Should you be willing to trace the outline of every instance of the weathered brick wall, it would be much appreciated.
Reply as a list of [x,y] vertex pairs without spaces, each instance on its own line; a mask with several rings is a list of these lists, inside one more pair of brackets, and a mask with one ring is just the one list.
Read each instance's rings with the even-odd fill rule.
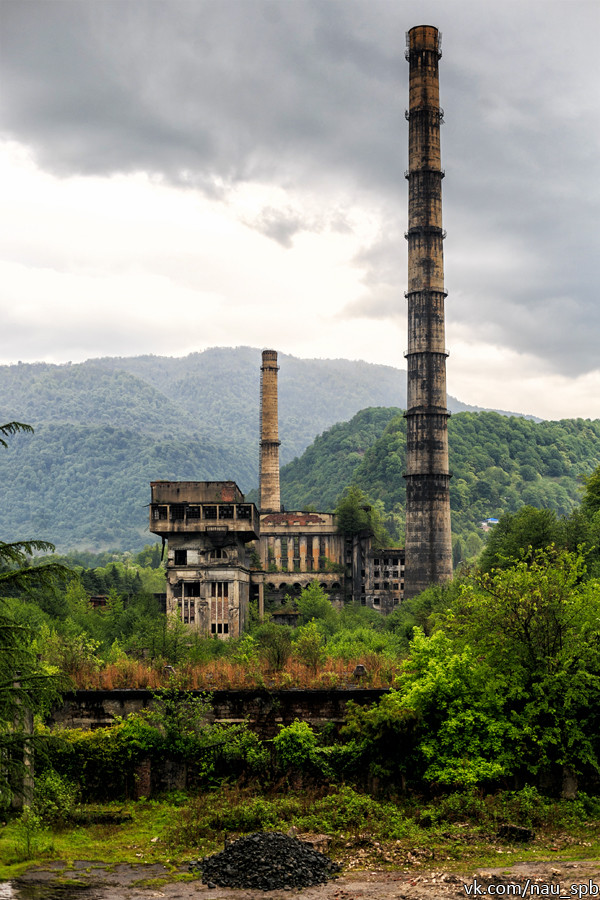
[[[289,725],[296,719],[318,726],[330,723],[340,727],[344,720],[346,704],[351,700],[361,705],[375,703],[387,691],[379,689],[365,689],[358,688],[339,690],[293,690],[271,691],[263,690],[231,691],[212,691],[212,704],[215,721],[234,723],[248,721],[253,730],[266,739],[272,737],[277,733],[279,725]],[[124,717],[133,712],[138,712],[152,703],[152,692],[145,690],[119,690],[107,691],[81,690],[64,695],[63,704],[53,710],[48,723],[73,728],[92,728],[110,725],[117,716]],[[197,695],[203,692],[190,692]]]

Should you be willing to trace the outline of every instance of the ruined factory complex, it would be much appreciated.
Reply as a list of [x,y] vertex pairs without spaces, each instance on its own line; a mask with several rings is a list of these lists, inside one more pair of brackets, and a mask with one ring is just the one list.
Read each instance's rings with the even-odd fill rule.
[[282,608],[280,620],[294,621],[286,603],[316,579],[335,605],[353,601],[388,614],[403,599],[452,577],[446,384],[443,242],[440,134],[443,112],[439,104],[438,62],[441,56],[441,36],[434,26],[416,26],[407,33],[406,59],[409,63],[409,168],[405,174],[409,184],[408,245],[408,291],[407,407],[406,524],[405,548],[373,549],[370,531],[347,537],[338,531],[335,515],[329,512],[285,511],[280,503],[277,351],[263,350],[261,366],[259,508],[247,502],[235,482],[151,482],[150,530],[168,543],[166,609],[192,628],[223,639],[240,635],[248,624],[250,601],[257,603],[260,618],[264,615],[266,597],[272,609]]

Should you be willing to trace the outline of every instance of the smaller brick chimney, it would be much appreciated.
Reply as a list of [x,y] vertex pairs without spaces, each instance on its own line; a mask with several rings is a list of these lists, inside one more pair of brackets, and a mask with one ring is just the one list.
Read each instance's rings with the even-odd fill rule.
[[278,423],[277,350],[264,350],[262,354],[260,412],[260,434],[259,506],[261,512],[277,512],[281,511],[280,488]]

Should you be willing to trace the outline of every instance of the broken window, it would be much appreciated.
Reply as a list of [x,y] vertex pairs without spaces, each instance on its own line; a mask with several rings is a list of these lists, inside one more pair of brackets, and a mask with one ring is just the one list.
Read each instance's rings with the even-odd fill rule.
[[219,519],[224,520],[229,519],[233,519],[234,515],[234,507],[229,505],[225,506],[219,506]]
[[217,506],[207,505],[203,507],[204,513],[204,519],[217,519]]
[[252,517],[252,507],[249,505],[239,505],[237,508],[237,519],[250,520]]
[[187,566],[187,550],[183,549],[175,549],[174,554],[174,566]]
[[153,520],[167,520],[167,506],[153,506],[152,510],[152,514]]
[[211,598],[210,605],[211,634],[228,634],[228,601],[227,603],[229,582],[210,582],[210,594]]
[[185,508],[183,504],[173,504],[170,508],[171,516],[170,514],[171,521],[183,521],[185,516]]
[[200,506],[189,506],[187,510],[187,519],[198,519],[201,517]]
[[227,559],[228,557],[227,552],[222,549],[218,548],[211,551],[210,555],[210,559]]
[[200,597],[200,582],[184,582],[184,597]]

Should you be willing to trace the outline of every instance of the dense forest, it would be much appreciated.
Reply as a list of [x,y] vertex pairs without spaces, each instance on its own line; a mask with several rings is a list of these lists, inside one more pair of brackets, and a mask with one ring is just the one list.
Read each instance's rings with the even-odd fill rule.
[[[148,541],[147,510],[150,480],[235,480],[245,492],[256,486],[258,474],[260,350],[216,348],[180,359],[154,356],[97,359],[76,365],[24,364],[0,367],[0,390],[3,400],[1,421],[23,421],[35,427],[35,434],[18,434],[0,458],[0,478],[5,489],[0,518],[0,533],[26,539],[34,534],[54,542],[60,549],[139,549]],[[366,407],[404,402],[406,373],[390,367],[340,360],[302,360],[280,354],[279,403],[282,464],[300,455],[319,433]],[[451,410],[466,409],[465,405],[449,397]],[[346,484],[342,479],[335,488],[340,492]]]
[[[261,351],[253,348],[215,348],[181,358],[150,356],[94,359],[78,365],[24,364],[0,367],[0,392],[3,398],[2,420],[26,421],[37,427],[43,424],[74,424],[94,427],[109,426],[163,436],[196,435],[212,444],[234,443],[251,448],[251,461],[257,467]],[[279,412],[282,463],[302,453],[319,432],[369,406],[404,405],[406,392],[406,372],[387,366],[341,360],[305,360],[279,353]],[[450,397],[448,402],[451,411],[475,409]]]
[[[487,412],[473,413],[463,412],[449,419],[449,446],[450,468],[453,473],[451,484],[452,527],[459,559],[475,557],[483,547],[482,521],[516,511],[523,505],[553,510],[559,517],[568,514],[580,502],[583,476],[588,476],[600,462],[600,422],[580,419],[555,422],[539,422]],[[401,540],[405,499],[405,420],[398,408],[363,410],[346,423],[336,425],[318,438],[302,457],[281,469],[282,499],[288,508],[305,508],[310,505],[334,510],[339,494],[339,485],[356,484],[379,506],[392,536]]]

